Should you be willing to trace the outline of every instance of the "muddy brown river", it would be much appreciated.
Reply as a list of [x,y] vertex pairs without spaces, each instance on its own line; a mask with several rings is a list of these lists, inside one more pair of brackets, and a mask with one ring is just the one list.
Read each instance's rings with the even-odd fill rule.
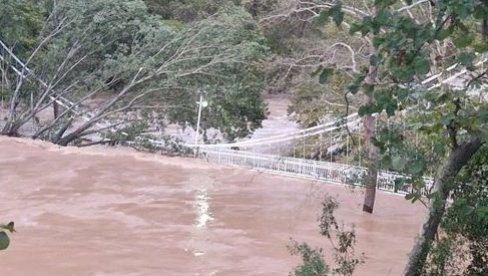
[[290,237],[327,249],[330,243],[318,235],[317,219],[321,200],[326,193],[336,196],[341,205],[337,213],[338,220],[355,224],[358,240],[356,251],[366,253],[366,263],[360,266],[355,275],[400,275],[425,211],[423,206],[409,203],[400,196],[379,192],[375,215],[361,213],[362,191],[339,186],[219,166],[192,159],[175,158],[139,153],[124,148],[59,148],[50,144],[19,139],[0,138],[0,221],[14,220],[18,232],[13,235],[10,249],[0,252],[0,275],[62,275],[287,275],[299,261],[286,250]]

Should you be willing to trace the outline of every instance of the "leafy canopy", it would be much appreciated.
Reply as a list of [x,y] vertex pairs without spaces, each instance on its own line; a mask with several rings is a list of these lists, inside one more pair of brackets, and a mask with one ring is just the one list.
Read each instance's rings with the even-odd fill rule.
[[[486,112],[488,105],[482,87],[487,82],[486,69],[478,65],[484,62],[484,55],[488,45],[481,37],[475,23],[488,17],[486,6],[483,1],[436,1],[436,5],[431,7],[429,1],[421,2],[406,8],[402,1],[392,0],[378,0],[373,3],[375,13],[356,17],[350,15],[351,7],[339,2],[321,13],[318,20],[325,22],[331,20],[340,26],[346,20],[352,35],[361,36],[371,41],[373,49],[368,65],[361,69],[349,86],[348,92],[355,95],[359,92],[371,96],[373,101],[362,105],[359,109],[359,115],[379,114],[380,123],[374,142],[381,154],[380,162],[383,167],[411,175],[407,182],[415,183],[417,191],[408,198],[419,199],[419,190],[425,186],[422,176],[428,173],[434,173],[436,164],[444,159],[450,150],[470,139],[476,137],[486,141],[488,137]],[[431,88],[436,83],[427,81],[429,77],[436,73],[441,73],[453,66],[456,71],[466,70],[467,80],[458,77],[447,80],[446,84]],[[327,81],[332,71],[325,67],[319,74],[321,81]],[[372,84],[365,81],[370,68],[375,70],[375,78]],[[440,75],[440,82],[449,76]]]

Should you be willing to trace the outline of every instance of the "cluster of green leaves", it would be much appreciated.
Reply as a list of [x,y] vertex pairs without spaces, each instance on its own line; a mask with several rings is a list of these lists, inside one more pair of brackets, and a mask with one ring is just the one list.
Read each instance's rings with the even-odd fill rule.
[[207,18],[213,15],[219,11],[221,7],[230,4],[232,4],[244,7],[253,17],[257,16],[265,12],[271,11],[278,1],[276,0],[221,0],[192,0],[188,1],[184,0],[144,0],[148,7],[150,12],[160,15],[164,20],[174,20],[180,22],[190,22]]
[[320,248],[314,248],[310,247],[307,243],[298,243],[297,241],[291,240],[292,244],[287,247],[292,255],[300,255],[303,261],[303,265],[297,266],[291,274],[290,272],[290,276],[325,276],[329,274],[330,268],[326,263],[324,259],[323,250]]
[[[433,200],[429,210],[429,222],[424,225],[422,235],[413,250],[407,268],[407,275],[418,275],[423,272],[435,275],[451,275],[444,268],[450,263],[448,259],[458,237],[468,241],[471,259],[458,258],[455,262],[469,262],[471,266],[461,272],[473,275],[486,275],[486,216],[485,197],[486,181],[479,181],[486,162],[486,157],[480,158],[474,166],[465,168],[466,177],[460,182],[453,181],[459,171],[472,157],[483,143],[488,141],[486,113],[488,102],[483,96],[484,87],[488,81],[486,68],[476,66],[477,62],[483,64],[488,44],[479,33],[478,22],[488,20],[485,1],[421,1],[407,7],[412,1],[375,0],[370,15],[360,16],[348,23],[351,35],[359,35],[371,41],[373,50],[368,65],[358,73],[349,88],[348,93],[366,95],[368,100],[359,109],[359,115],[375,115],[380,122],[373,141],[380,154],[379,162],[381,167],[401,172],[409,177],[397,179],[397,185],[412,184],[416,189],[405,197],[413,201],[423,198],[423,175],[436,174],[436,192],[426,197]],[[450,83],[431,88],[432,83],[422,83],[437,72],[444,73],[448,67],[467,71],[466,81],[452,77]],[[322,15],[322,20],[332,19],[339,25],[345,17],[336,13],[342,8],[339,2]],[[443,225],[448,237],[432,248],[434,233],[438,234],[438,223],[447,208]],[[425,260],[429,253],[435,268],[426,272]],[[327,80],[332,71],[322,69],[319,75],[322,80]],[[446,197],[453,191],[452,206],[446,207]],[[474,180],[480,185],[474,189],[470,188]]]
[[[101,90],[107,91],[105,96],[110,96],[110,89],[117,94],[129,83],[135,75],[152,77],[132,88],[112,106],[112,110],[125,106],[137,97],[137,111],[147,115],[149,122],[160,121],[196,125],[196,101],[202,92],[211,105],[205,110],[202,123],[203,129],[214,128],[220,130],[227,139],[246,136],[259,126],[266,116],[264,104],[260,94],[264,84],[264,72],[263,63],[268,50],[264,39],[260,34],[252,17],[241,7],[229,4],[219,6],[218,12],[210,18],[195,21],[182,25],[176,25],[150,13],[142,0],[107,1],[103,0],[75,1],[58,2],[37,41],[49,38],[29,65],[45,81],[54,85],[57,91],[69,91],[69,95],[64,94],[73,101],[83,99],[90,91]],[[35,83],[24,84],[21,94],[26,95],[44,89]],[[42,138],[56,137],[57,130],[53,128],[53,133],[45,132]],[[150,106],[148,111],[143,106]]]
[[[484,1],[436,1],[436,5],[431,9],[434,22],[413,18],[407,13],[398,11],[400,1],[390,0],[379,0],[374,2],[375,13],[350,22],[350,35],[358,34],[370,39],[375,50],[370,57],[369,65],[356,74],[355,78],[348,87],[348,93],[355,94],[359,92],[372,98],[371,102],[360,107],[358,112],[361,116],[371,114],[386,114],[393,123],[380,125],[374,143],[381,153],[380,162],[383,168],[392,169],[412,176],[408,182],[422,186],[421,175],[435,172],[435,163],[443,160],[456,141],[448,138],[456,137],[459,141],[476,135],[487,139],[485,113],[487,103],[473,98],[466,90],[439,89],[427,90],[426,86],[419,84],[432,73],[455,64],[463,66],[475,76],[469,83],[468,89],[472,89],[486,81],[485,74],[473,65],[486,50],[486,42],[480,39],[475,23],[479,20],[488,18]],[[344,19],[341,2],[329,9],[322,11],[319,21],[325,22],[331,19],[339,25]],[[414,112],[415,130],[401,122],[407,117],[399,113]],[[445,56],[436,56],[437,63],[433,61],[432,55],[438,55],[431,46],[440,44],[446,45]],[[327,81],[334,72],[329,68],[324,68],[318,73],[321,81]],[[375,68],[377,74],[373,84],[364,82],[369,68]],[[428,103],[429,108],[422,109],[417,106],[423,103]],[[419,198],[420,193],[407,196],[413,199]],[[424,147],[419,147],[419,139]],[[413,137],[420,134],[420,138]]]
[[211,63],[216,56],[224,54],[228,57],[212,66],[205,67],[205,71],[171,80],[176,88],[166,93],[172,93],[172,97],[165,96],[166,103],[174,107],[168,110],[168,118],[170,122],[184,124],[196,125],[197,111],[195,103],[201,92],[210,105],[203,110],[201,126],[203,130],[214,128],[220,130],[226,139],[230,140],[248,135],[261,125],[261,121],[266,118],[265,105],[261,97],[261,93],[264,83],[264,70],[263,63],[268,50],[264,38],[260,35],[252,18],[241,8],[232,5],[222,8],[217,16],[189,24],[178,35],[182,37],[182,43],[191,38],[194,57],[188,58],[188,62],[178,63],[180,67],[190,70],[206,63]]
[[[222,9],[217,18],[210,18],[198,23],[199,28],[208,27],[203,43],[214,45],[231,45],[230,51],[236,56],[229,59],[239,58],[239,62],[226,62],[209,70],[200,76],[183,79],[183,84],[193,86],[194,90],[201,89],[209,103],[208,108],[203,109],[202,118],[202,125],[204,129],[215,128],[220,130],[229,141],[239,137],[244,137],[249,134],[255,129],[261,126],[261,121],[266,118],[265,105],[261,97],[261,93],[264,87],[264,61],[268,52],[268,48],[264,39],[260,34],[254,21],[249,14],[239,7],[231,6]],[[195,113],[190,113],[186,120],[195,126],[197,117]],[[170,117],[177,122],[181,115],[181,111],[174,110]],[[217,48],[211,51],[222,51]],[[224,34],[223,29],[227,30]]]
[[12,233],[16,232],[14,226],[14,222],[9,222],[9,223],[4,225],[0,225],[0,234],[0,250],[4,250],[8,248],[10,244],[10,239],[6,231],[3,230],[6,230],[11,233]]
[[0,39],[8,44],[14,46],[15,44],[16,51],[20,56],[25,58],[28,52],[32,50],[37,42],[38,35],[43,27],[45,19],[47,18],[47,10],[49,1],[10,0],[4,0],[0,2],[0,26],[3,26],[0,30]]
[[326,264],[324,252],[323,248],[312,248],[306,243],[299,243],[293,240],[291,245],[288,248],[292,255],[300,255],[302,259],[303,263],[295,268],[290,275],[297,276],[315,276],[338,275],[352,275],[358,265],[364,262],[364,256],[355,257],[354,247],[356,243],[356,237],[354,229],[346,230],[343,225],[339,225],[335,217],[334,212],[339,206],[338,202],[332,197],[327,194],[322,203],[322,212],[319,219],[320,234],[329,240],[333,246],[333,253],[335,266],[332,268]]
[[160,15],[164,20],[176,20],[182,22],[189,22],[206,18],[211,15],[215,14],[222,6],[233,2],[232,1],[226,0],[210,0],[212,1],[196,0],[185,1],[183,0],[145,0],[150,12]]

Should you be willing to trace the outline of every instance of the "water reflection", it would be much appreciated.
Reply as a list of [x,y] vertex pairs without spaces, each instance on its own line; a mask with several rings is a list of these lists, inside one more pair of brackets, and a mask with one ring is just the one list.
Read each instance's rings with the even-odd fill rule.
[[201,257],[206,255],[206,245],[208,237],[207,229],[210,222],[214,220],[212,213],[210,210],[210,198],[208,195],[208,191],[207,187],[201,187],[196,190],[195,196],[194,207],[196,215],[192,237],[190,244],[192,254],[196,257]]
[[196,228],[200,229],[204,229],[206,228],[208,223],[214,219],[211,212],[210,211],[210,206],[209,201],[208,192],[206,188],[202,188],[197,191],[195,199],[195,205],[197,217],[196,220]]

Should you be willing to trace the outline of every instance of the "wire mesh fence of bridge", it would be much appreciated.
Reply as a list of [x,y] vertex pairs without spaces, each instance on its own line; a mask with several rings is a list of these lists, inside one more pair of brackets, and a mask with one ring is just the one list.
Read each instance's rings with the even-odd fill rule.
[[[361,186],[361,180],[367,172],[366,168],[358,166],[325,161],[321,161],[281,156],[268,154],[262,154],[235,150],[215,149],[201,149],[198,155],[201,158],[210,162],[226,165],[232,165],[257,170],[265,171],[281,175],[298,177],[318,181],[337,184],[357,186]],[[380,190],[403,194],[407,194],[413,191],[411,185],[397,185],[397,179],[407,178],[395,172],[383,171],[379,171],[377,179],[377,188]],[[433,178],[424,178],[425,186],[421,192],[427,195],[433,184]]]

